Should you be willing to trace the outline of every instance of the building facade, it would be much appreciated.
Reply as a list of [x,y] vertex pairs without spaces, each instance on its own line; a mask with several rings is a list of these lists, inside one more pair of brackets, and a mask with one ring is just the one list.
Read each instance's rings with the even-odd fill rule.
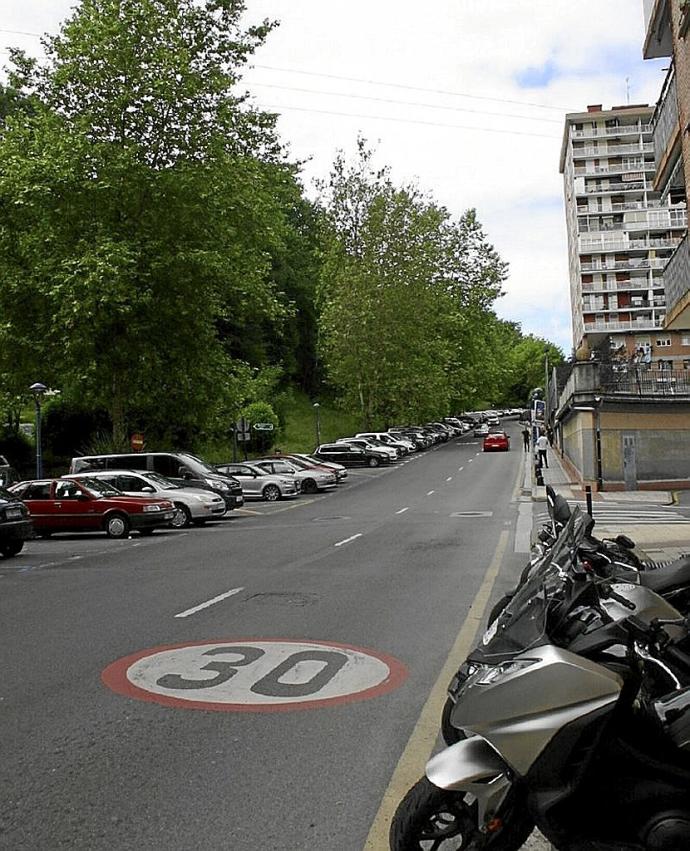
[[[687,198],[690,178],[690,2],[686,0],[644,0],[646,30],[644,58],[670,58],[670,67],[652,121],[656,168],[654,178],[654,187],[662,199],[677,203]],[[690,246],[686,237],[675,250],[664,270],[667,305],[665,324],[668,329],[690,330]]]
[[567,114],[559,167],[563,175],[568,243],[571,306],[574,350],[587,352],[603,345],[617,353],[619,359],[629,361],[642,349],[651,369],[682,369],[687,361],[690,366],[690,348],[677,332],[665,328],[666,300],[663,270],[687,231],[687,214],[684,200],[668,193],[663,195],[653,187],[656,168],[652,120],[655,110],[647,105],[625,105],[606,110],[595,104],[585,112]]

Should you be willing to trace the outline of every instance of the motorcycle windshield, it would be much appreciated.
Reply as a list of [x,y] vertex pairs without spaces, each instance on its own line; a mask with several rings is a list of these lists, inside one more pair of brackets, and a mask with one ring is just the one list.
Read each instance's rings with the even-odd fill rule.
[[578,549],[586,533],[588,516],[584,514],[576,506],[553,547],[534,568],[530,576],[486,632],[474,658],[480,657],[487,662],[503,661],[542,643],[546,634],[547,614],[550,606],[567,598],[573,587],[573,567],[576,562]]

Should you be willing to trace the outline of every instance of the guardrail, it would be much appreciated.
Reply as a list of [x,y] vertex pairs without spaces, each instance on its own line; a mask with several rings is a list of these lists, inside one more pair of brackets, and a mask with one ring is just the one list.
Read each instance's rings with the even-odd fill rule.
[[651,365],[613,365],[601,365],[601,388],[605,393],[610,394],[645,396],[690,396],[690,370],[660,370]]

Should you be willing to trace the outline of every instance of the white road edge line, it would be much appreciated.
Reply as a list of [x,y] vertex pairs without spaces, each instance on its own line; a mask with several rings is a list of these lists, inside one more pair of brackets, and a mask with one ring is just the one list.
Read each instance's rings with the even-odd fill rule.
[[446,478],[446,482],[448,482],[452,481],[453,476],[450,476]]
[[356,539],[362,536],[364,534],[362,533],[358,533],[356,534],[351,536],[333,545],[336,547],[339,547]]
[[189,616],[229,597],[237,594],[244,590],[244,587],[239,587],[219,595],[194,607],[173,616],[176,618],[184,618]]
[[462,467],[458,468],[458,472],[461,472],[464,468],[464,466],[460,466]]
[[399,510],[400,511],[394,512],[398,515],[399,515],[409,510],[409,507],[405,507]]
[[429,496],[433,494],[434,494],[435,491],[433,490],[431,490],[425,495]]

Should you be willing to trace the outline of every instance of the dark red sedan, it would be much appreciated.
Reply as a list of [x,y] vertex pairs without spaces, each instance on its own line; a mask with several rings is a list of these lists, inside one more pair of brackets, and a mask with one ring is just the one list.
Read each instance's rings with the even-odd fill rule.
[[483,451],[509,451],[510,447],[510,439],[506,433],[502,431],[495,431],[485,435],[483,442]]
[[104,531],[110,538],[126,538],[132,529],[143,535],[151,535],[155,529],[169,526],[175,511],[172,501],[157,498],[128,496],[105,482],[88,477],[80,481],[57,479],[26,481],[13,485],[9,490],[21,499],[28,508],[35,529],[40,537],[49,537],[52,533],[66,532]]

